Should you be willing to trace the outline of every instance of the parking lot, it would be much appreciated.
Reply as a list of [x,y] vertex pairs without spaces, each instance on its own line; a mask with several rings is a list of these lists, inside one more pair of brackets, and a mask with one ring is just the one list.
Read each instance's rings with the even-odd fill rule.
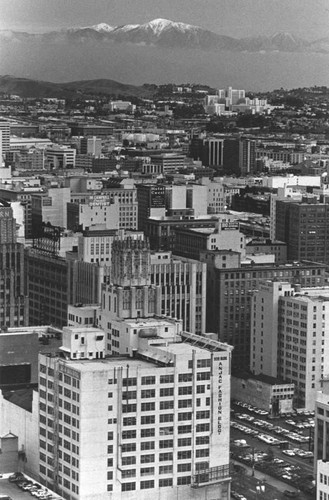
[[[42,486],[36,481],[25,475],[24,476],[20,476],[18,482],[12,482],[8,479],[14,475],[8,474],[3,474],[0,478],[0,495],[9,497],[12,500],[31,500],[39,498],[41,500],[62,500],[62,498],[51,491],[49,489]],[[19,484],[29,485],[33,488],[30,490],[24,491],[19,485]],[[38,493],[45,492],[45,496],[41,496],[40,497],[32,495],[31,491],[38,491]],[[16,475],[21,473],[15,473]]]
[[286,482],[288,486],[301,488],[306,495],[311,494],[314,489],[313,474],[313,453],[310,449],[312,445],[312,432],[314,424],[313,414],[309,412],[299,412],[292,416],[288,415],[275,419],[269,419],[267,412],[255,408],[244,403],[240,403],[232,405],[231,426],[231,457],[257,470],[264,472],[272,477]]

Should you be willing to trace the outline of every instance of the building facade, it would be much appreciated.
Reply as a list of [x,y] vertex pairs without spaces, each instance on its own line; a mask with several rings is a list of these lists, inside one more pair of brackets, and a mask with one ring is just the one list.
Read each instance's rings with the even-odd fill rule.
[[160,287],[150,283],[150,259],[148,247],[143,240],[127,240],[114,243],[112,250],[113,270],[112,284],[103,286],[99,325],[103,329],[91,327],[64,328],[63,336],[62,357],[40,356],[39,375],[40,421],[40,476],[45,483],[55,488],[67,499],[91,500],[95,499],[150,500],[156,498],[170,500],[208,499],[226,500],[230,498],[229,451],[230,389],[230,369],[231,347],[213,340],[211,335],[202,336],[182,331],[182,321],[154,315]]
[[[251,315],[251,301],[254,290],[258,289],[259,283],[265,279],[273,279],[278,278],[291,283],[299,283],[303,286],[323,286],[325,278],[325,266],[317,263],[305,262],[282,265],[273,264],[245,265],[234,267],[228,263],[234,257],[233,261],[238,262],[239,258],[230,252],[226,252],[226,256],[222,255],[220,261],[217,257],[218,252],[214,251],[201,252],[201,261],[207,262],[207,296],[215,299],[207,302],[207,321],[206,330],[211,331],[218,334],[220,340],[234,346],[233,365],[242,368],[249,370],[250,365]],[[225,256],[225,261],[221,260]],[[224,263],[226,267],[222,268]]]

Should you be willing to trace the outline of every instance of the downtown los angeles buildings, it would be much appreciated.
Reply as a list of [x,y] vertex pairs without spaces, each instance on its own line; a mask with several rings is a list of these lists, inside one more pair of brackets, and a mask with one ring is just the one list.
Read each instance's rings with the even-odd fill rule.
[[[122,115],[118,107],[108,122],[73,120],[74,112],[65,116],[62,102],[57,109],[60,124],[41,119],[39,125],[5,124],[2,144],[6,162],[1,166],[2,228],[6,235],[3,244],[3,311],[1,346],[18,345],[16,385],[39,383],[28,413],[3,397],[0,412],[1,430],[18,434],[22,467],[70,500],[107,498],[185,498],[226,500],[230,497],[229,454],[229,399],[248,391],[249,403],[256,404],[251,390],[256,379],[267,394],[259,404],[268,405],[275,398],[277,412],[297,407],[311,409],[327,371],[327,348],[326,197],[328,190],[324,175],[329,162],[325,138],[268,137],[261,131],[237,131],[241,121],[252,124],[252,115],[225,117],[228,130],[218,133],[210,130],[221,117],[172,120],[160,101],[157,105],[140,103],[137,117]],[[247,105],[244,91],[229,90],[216,96],[228,107]],[[250,384],[237,374],[233,393],[229,390],[231,368],[249,370]],[[52,335],[54,325],[63,331],[61,347],[44,344]],[[3,356],[1,374],[14,371],[10,356]],[[266,169],[290,169],[290,176],[265,175]],[[9,132],[43,137],[11,137]],[[108,103],[97,102],[97,107],[106,113]],[[38,375],[35,359],[40,350]],[[131,133],[131,120],[135,120],[135,133]],[[49,103],[40,103],[46,114]],[[22,335],[27,324],[33,329]]]
[[231,347],[205,336],[184,332],[180,321],[155,315],[159,287],[150,284],[150,260],[145,241],[128,239],[114,244],[113,252],[116,270],[110,285],[104,285],[99,323],[102,328],[86,327],[64,327],[63,345],[59,354],[40,354],[39,375],[39,430],[40,476],[45,483],[58,489],[66,498],[92,499],[113,498],[187,498],[229,498],[229,432]]

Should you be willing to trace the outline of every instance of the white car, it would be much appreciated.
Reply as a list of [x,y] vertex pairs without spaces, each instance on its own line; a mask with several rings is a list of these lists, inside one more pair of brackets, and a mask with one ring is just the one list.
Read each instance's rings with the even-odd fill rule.
[[295,452],[292,450],[282,450],[282,453],[288,456],[295,456]]

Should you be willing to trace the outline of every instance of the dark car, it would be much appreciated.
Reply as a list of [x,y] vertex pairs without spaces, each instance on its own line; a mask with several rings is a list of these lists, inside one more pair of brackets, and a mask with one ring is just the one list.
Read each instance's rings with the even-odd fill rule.
[[9,482],[15,482],[20,481],[24,479],[24,475],[20,472],[17,472],[15,473],[10,476],[9,477]]
[[295,491],[285,490],[284,493],[285,496],[290,498],[294,498],[298,497],[298,495],[299,493]]

